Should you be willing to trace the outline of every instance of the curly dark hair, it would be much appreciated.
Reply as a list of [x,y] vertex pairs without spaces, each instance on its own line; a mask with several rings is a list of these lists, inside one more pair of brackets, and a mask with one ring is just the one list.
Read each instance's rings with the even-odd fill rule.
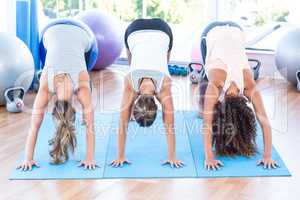
[[255,155],[257,153],[256,136],[256,119],[253,111],[247,104],[247,99],[242,96],[227,96],[223,102],[218,102],[215,106],[213,118],[213,126],[212,130],[213,134],[213,145],[215,148],[216,154],[220,156],[231,156],[240,155],[248,157]]
[[135,102],[133,109],[133,115],[137,123],[142,127],[148,127],[152,125],[156,118],[158,108],[155,102],[154,96],[150,95],[140,95],[139,99]]

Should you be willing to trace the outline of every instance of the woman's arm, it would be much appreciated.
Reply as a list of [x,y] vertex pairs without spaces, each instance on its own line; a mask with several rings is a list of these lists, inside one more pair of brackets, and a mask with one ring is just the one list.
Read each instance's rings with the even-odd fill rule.
[[211,69],[209,72],[209,80],[205,94],[204,100],[203,121],[203,128],[202,128],[204,140],[205,162],[204,164],[206,169],[210,170],[211,169],[215,170],[220,168],[219,167],[224,165],[218,160],[215,160],[213,152],[212,143],[212,130],[213,114],[214,108],[218,100],[220,93],[220,88],[222,88],[224,84],[226,77],[226,72],[222,70],[218,69]]
[[183,162],[179,160],[176,159],[176,142],[174,130],[174,109],[172,97],[171,88],[172,83],[170,78],[165,78],[163,84],[161,92],[159,93],[157,97],[160,102],[162,106],[163,116],[163,121],[166,133],[167,140],[168,146],[168,158],[166,162],[164,163],[168,163],[173,167],[177,167],[175,168],[181,167],[183,166]]
[[87,169],[95,169],[97,165],[96,164],[94,158],[95,141],[94,124],[94,113],[91,94],[90,81],[89,77],[88,72],[81,72],[80,76],[79,77],[79,86],[77,94],[78,99],[83,109],[82,109],[84,121],[84,123],[86,126],[86,137],[87,143],[86,156],[85,160],[81,161],[80,166],[84,166]]
[[128,127],[129,120],[131,115],[132,107],[133,103],[137,96],[137,95],[134,91],[132,85],[131,85],[129,76],[126,76],[124,82],[124,88],[122,100],[121,105],[121,110],[119,122],[118,143],[118,152],[117,159],[111,162],[111,166],[116,167],[123,166],[124,163],[128,163],[130,162],[126,160],[125,155],[126,136]]
[[272,160],[272,141],[271,128],[269,120],[266,113],[260,92],[257,90],[256,83],[252,76],[252,72],[249,70],[244,70],[244,80],[245,84],[244,95],[252,102],[255,112],[257,118],[262,128],[264,141],[264,152],[263,159],[259,161],[258,160],[258,164],[263,164],[265,168],[276,168],[277,164]]
[[25,153],[25,161],[20,165],[17,167],[25,171],[28,170],[32,170],[33,165],[38,166],[38,165],[34,160],[34,152],[37,138],[40,127],[43,120],[45,110],[47,105],[48,105],[49,97],[47,78],[47,73],[46,71],[42,73],[40,80],[40,86],[36,97],[34,103],[32,112],[31,123],[29,133],[26,140]]

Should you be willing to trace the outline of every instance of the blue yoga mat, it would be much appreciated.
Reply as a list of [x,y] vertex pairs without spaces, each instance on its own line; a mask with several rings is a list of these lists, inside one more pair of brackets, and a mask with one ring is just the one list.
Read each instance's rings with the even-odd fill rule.
[[204,151],[202,138],[203,138],[199,131],[202,125],[202,121],[198,117],[196,112],[185,112],[185,120],[188,132],[196,168],[197,170],[197,177],[248,177],[271,176],[290,176],[290,173],[274,147],[273,146],[272,152],[272,156],[275,161],[279,164],[280,168],[269,170],[265,169],[261,166],[257,166],[256,163],[258,160],[262,158],[263,146],[263,140],[262,133],[260,128],[258,128],[257,137],[257,143],[259,151],[257,155],[250,158],[239,156],[233,158],[227,157],[217,157],[224,165],[224,167],[217,171],[209,171],[204,168]]
[[[126,155],[128,160],[133,163],[129,165],[126,165],[121,168],[105,167],[104,178],[163,178],[196,177],[196,171],[187,133],[183,123],[184,117],[182,113],[177,112],[175,115],[176,144],[177,150],[177,158],[183,160],[185,164],[185,167],[178,169],[173,169],[167,165],[162,166],[163,161],[167,159],[167,142],[162,121],[162,115],[160,112],[151,128],[143,128],[138,126],[136,122],[132,121],[129,124],[126,146]],[[108,149],[107,160],[108,163],[115,159],[117,154],[117,130],[112,130]],[[113,124],[117,125],[119,116],[115,115],[113,118]]]
[[[54,131],[54,126],[52,122],[51,114],[46,114],[44,120],[40,130],[36,146],[35,153],[35,161],[40,164],[40,168],[35,167],[32,171],[28,171],[24,172],[19,170],[14,170],[11,176],[11,179],[98,179],[103,177],[105,157],[106,157],[106,152],[109,136],[107,133],[110,128],[111,122],[111,115],[103,115],[99,114],[95,116],[95,129],[97,132],[96,136],[95,149],[95,159],[97,163],[101,166],[95,170],[86,170],[77,166],[79,160],[83,160],[85,158],[86,146],[86,135],[85,126],[81,126],[81,115],[77,115],[75,124],[76,128],[77,146],[76,152],[70,157],[69,161],[64,164],[57,165],[53,165],[48,162],[52,159],[49,155],[49,148],[48,141],[53,137]],[[24,157],[24,153],[21,158],[18,163],[22,161]]]
[[[108,165],[117,156],[117,144],[118,122],[119,114],[95,114],[95,121],[96,143],[95,154],[95,158],[100,167],[93,171],[89,171],[77,167],[77,160],[82,160],[85,156],[85,127],[80,125],[80,116],[79,114],[76,121],[77,139],[78,144],[76,152],[67,163],[59,165],[53,165],[49,164],[50,157],[48,151],[48,142],[54,132],[54,127],[52,123],[51,115],[47,114],[40,131],[35,152],[35,160],[42,166],[39,168],[35,168],[31,171],[25,172],[14,170],[10,178],[13,179],[91,179],[114,178],[169,178],[234,177],[275,176],[290,176],[289,171],[274,148],[273,149],[273,158],[279,163],[280,168],[273,170],[265,170],[260,166],[256,166],[256,162],[260,157],[260,155],[250,158],[239,157],[231,158],[219,158],[226,166],[219,171],[206,171],[203,166],[204,157],[203,150],[202,137],[200,133],[201,121],[196,115],[196,112],[178,112],[175,113],[175,123],[177,158],[182,160],[185,164],[184,168],[174,169],[167,165],[162,167],[161,163],[167,158],[167,143],[162,122],[162,115],[160,112],[157,118],[153,125],[149,128],[141,128],[134,122],[130,122],[129,125],[126,147],[126,153],[127,159],[133,163],[129,165],[125,165],[121,168],[114,168]],[[259,131],[257,142],[261,153],[262,143],[261,132]]]

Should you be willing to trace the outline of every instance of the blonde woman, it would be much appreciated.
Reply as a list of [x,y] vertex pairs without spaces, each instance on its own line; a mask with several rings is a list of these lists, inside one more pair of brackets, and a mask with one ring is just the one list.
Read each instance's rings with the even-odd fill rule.
[[44,117],[44,114],[50,98],[54,97],[55,101],[52,116],[56,129],[53,139],[48,142],[51,146],[50,155],[52,159],[50,163],[57,164],[66,162],[70,158],[68,154],[69,150],[74,151],[76,144],[75,125],[74,127],[76,113],[71,101],[76,97],[82,106],[83,110],[84,122],[86,126],[86,132],[87,146],[85,159],[80,162],[80,165],[87,169],[95,169],[96,165],[94,158],[94,144],[95,140],[94,131],[94,120],[91,95],[90,80],[85,59],[85,54],[91,47],[91,38],[87,31],[80,25],[58,23],[47,28],[43,36],[43,44],[47,50],[45,61],[45,66],[40,79],[40,87],[34,103],[30,128],[26,143],[25,154],[25,160],[17,167],[23,170],[32,170],[33,166],[40,166],[34,159],[34,150],[40,127]]

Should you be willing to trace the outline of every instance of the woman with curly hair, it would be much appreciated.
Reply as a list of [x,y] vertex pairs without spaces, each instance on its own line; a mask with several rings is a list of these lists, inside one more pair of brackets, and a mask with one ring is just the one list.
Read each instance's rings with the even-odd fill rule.
[[[200,86],[200,104],[202,108],[204,141],[205,155],[205,168],[209,170],[211,169],[216,170],[223,166],[222,162],[214,158],[213,147],[217,156],[232,156],[239,155],[248,157],[257,154],[256,140],[256,117],[262,127],[264,142],[264,151],[262,159],[257,162],[258,166],[262,164],[265,168],[276,168],[277,164],[272,158],[272,140],[270,123],[266,114],[261,96],[256,86],[248,61],[245,51],[245,36],[241,28],[230,22],[215,22],[206,29],[205,39],[206,45],[205,65],[206,75]],[[253,104],[254,112],[250,106],[249,103]]]

